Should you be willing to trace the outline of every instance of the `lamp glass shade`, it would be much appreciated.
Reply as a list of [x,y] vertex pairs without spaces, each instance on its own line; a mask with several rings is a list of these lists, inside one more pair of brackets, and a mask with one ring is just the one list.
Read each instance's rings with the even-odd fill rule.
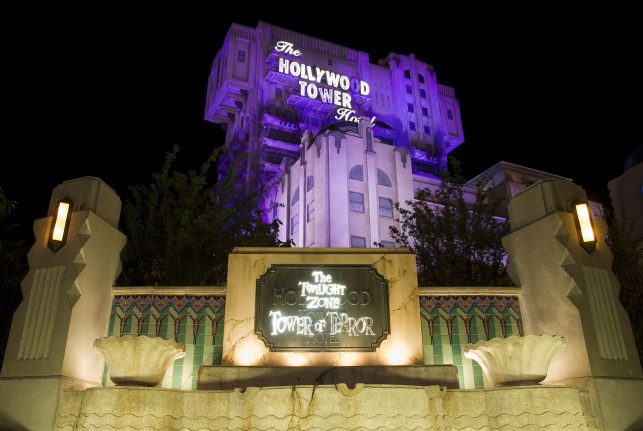
[[67,216],[69,211],[70,205],[69,203],[61,201],[58,205],[51,239],[57,241],[62,241],[64,237],[65,229],[67,222]]
[[579,221],[581,237],[583,242],[591,242],[595,241],[595,237],[590,217],[588,204],[584,203],[575,205],[575,210]]
[[590,210],[588,203],[583,201],[576,201],[571,205],[578,236],[579,244],[590,254],[595,248],[597,241]]
[[48,245],[50,249],[54,252],[58,251],[66,243],[73,207],[73,203],[68,197],[57,202],[54,210],[54,214],[50,230]]

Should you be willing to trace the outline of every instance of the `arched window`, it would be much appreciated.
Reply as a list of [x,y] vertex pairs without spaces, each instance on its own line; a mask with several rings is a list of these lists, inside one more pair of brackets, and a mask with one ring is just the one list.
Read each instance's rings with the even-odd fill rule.
[[349,179],[351,179],[359,181],[363,181],[364,179],[363,169],[363,165],[354,165],[349,172]]
[[392,187],[392,183],[391,183],[390,179],[385,172],[378,168],[377,171],[377,175],[378,185],[389,187]]
[[299,187],[297,187],[294,192],[292,198],[291,205],[295,205],[299,200]]

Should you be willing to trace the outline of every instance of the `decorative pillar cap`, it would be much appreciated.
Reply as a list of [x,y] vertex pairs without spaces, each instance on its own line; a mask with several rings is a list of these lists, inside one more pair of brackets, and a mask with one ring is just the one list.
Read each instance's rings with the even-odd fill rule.
[[552,179],[540,181],[529,187],[510,200],[508,204],[508,209],[512,232],[556,212],[570,212],[570,203],[576,200],[587,201],[586,193],[581,187],[569,181]]
[[73,211],[92,211],[117,229],[119,223],[121,208],[121,200],[114,190],[99,178],[88,176],[66,181],[60,184],[53,189],[50,202],[48,215],[52,215],[57,202],[64,198],[70,198],[73,202]]

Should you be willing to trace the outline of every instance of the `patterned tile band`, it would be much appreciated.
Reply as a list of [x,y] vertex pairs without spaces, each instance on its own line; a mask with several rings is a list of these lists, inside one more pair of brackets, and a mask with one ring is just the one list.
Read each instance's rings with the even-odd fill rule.
[[[165,376],[162,387],[176,389],[195,389],[198,369],[201,364],[221,364],[223,324],[225,297],[173,296],[116,296],[113,300],[109,335],[144,335],[175,340],[186,344],[186,357],[176,361]],[[464,357],[463,345],[497,337],[507,337],[513,335],[522,335],[522,323],[518,297],[468,296],[457,297],[449,296],[430,296],[420,298],[420,307],[425,364],[452,364],[457,365],[461,388],[469,389],[490,387],[478,364]],[[103,382],[106,386],[112,384],[108,377],[108,370],[105,366]]]
[[[221,364],[223,321],[225,302],[225,297],[173,296],[117,296],[113,298],[109,330],[109,335],[143,335],[173,339],[186,345],[186,356],[176,361],[166,374],[162,384],[163,388],[180,389],[196,389],[196,379],[199,366],[203,364]],[[105,366],[103,385],[113,385],[108,378],[108,370]]]
[[478,364],[464,357],[464,345],[497,337],[505,338],[514,335],[522,335],[522,322],[518,297],[468,296],[456,297],[434,296],[420,298],[420,307],[425,364],[453,364],[457,367],[461,388],[468,389],[491,387]]

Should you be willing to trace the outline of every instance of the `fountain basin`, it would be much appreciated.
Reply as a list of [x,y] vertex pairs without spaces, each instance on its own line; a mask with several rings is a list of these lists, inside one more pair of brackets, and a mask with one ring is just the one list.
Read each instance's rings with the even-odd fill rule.
[[111,380],[117,385],[128,386],[157,386],[161,384],[166,371],[174,361],[185,356],[185,345],[177,342],[156,337],[134,336],[112,336],[98,339],[94,341],[94,351],[103,355],[108,366]]
[[528,335],[523,337],[517,336],[512,336],[505,338],[496,338],[486,341],[481,341],[464,347],[465,357],[476,361],[481,367],[487,378],[495,387],[521,385],[533,385],[537,384],[546,378],[549,365],[554,355],[566,345],[565,339],[559,336],[541,335]]

